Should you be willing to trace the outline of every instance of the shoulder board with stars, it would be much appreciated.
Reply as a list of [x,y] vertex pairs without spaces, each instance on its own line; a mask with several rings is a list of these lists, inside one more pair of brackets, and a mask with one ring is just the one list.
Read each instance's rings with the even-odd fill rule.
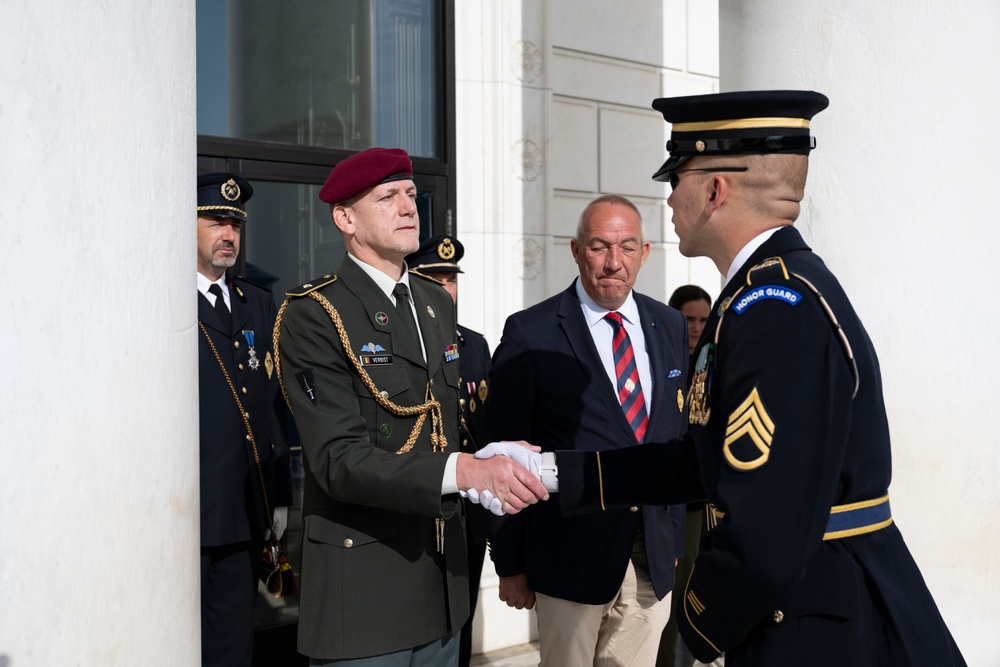
[[285,296],[292,297],[299,297],[304,296],[315,290],[319,289],[333,283],[337,280],[337,276],[333,274],[326,274],[320,278],[309,281],[287,292]]
[[411,275],[417,276],[424,279],[443,286],[444,284],[443,282],[437,279],[423,273],[415,269],[412,269],[407,272]]

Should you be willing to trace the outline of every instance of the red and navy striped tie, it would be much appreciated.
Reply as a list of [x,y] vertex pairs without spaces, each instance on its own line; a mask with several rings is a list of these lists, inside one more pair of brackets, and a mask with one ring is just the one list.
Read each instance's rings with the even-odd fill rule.
[[633,350],[628,334],[623,324],[622,314],[610,311],[605,317],[614,327],[613,350],[617,383],[618,397],[627,420],[631,426],[637,442],[642,443],[648,424],[648,420],[644,397]]

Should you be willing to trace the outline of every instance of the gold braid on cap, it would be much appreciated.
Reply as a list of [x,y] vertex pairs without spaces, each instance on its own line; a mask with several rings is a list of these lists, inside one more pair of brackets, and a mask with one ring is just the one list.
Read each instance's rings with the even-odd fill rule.
[[[429,384],[426,389],[424,403],[416,406],[399,406],[382,395],[352,350],[348,335],[338,312],[329,300],[321,294],[311,290],[307,295],[318,302],[330,317],[338,334],[346,356],[373,398],[383,409],[399,417],[410,417],[419,415],[405,443],[395,454],[403,454],[411,451],[417,440],[429,412],[431,416],[430,442],[434,452],[443,451],[447,446],[440,403],[435,400]],[[274,360],[282,393],[291,412],[292,408],[286,389],[281,368],[279,341],[280,326],[285,309],[293,297],[287,297],[278,312],[273,332],[273,342]]]

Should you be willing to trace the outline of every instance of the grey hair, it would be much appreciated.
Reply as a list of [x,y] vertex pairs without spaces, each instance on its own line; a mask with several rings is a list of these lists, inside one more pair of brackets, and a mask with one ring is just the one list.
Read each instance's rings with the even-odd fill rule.
[[635,204],[631,200],[624,196],[616,194],[606,194],[598,197],[593,200],[584,208],[579,217],[576,229],[575,239],[578,244],[583,244],[583,233],[590,214],[593,208],[602,204],[618,205],[627,207],[635,213],[640,223],[640,241],[645,243],[645,226],[641,213]]

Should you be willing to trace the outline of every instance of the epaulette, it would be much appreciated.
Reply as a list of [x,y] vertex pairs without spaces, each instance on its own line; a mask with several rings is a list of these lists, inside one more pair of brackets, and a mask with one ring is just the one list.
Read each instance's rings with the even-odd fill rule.
[[478,335],[476,336],[485,337],[479,332],[471,329],[463,325],[461,328],[463,328],[468,332],[471,334]]
[[754,304],[766,300],[777,300],[796,307],[804,298],[792,285],[806,293],[811,292],[817,298],[822,310],[834,329],[851,369],[855,381],[854,394],[856,396],[860,382],[860,378],[852,348],[834,312],[820,291],[809,281],[801,275],[789,271],[780,257],[772,257],[750,268],[747,272],[745,285],[738,289],[724,307],[717,325],[715,339],[717,345],[724,315],[731,310],[738,316]]
[[444,284],[443,282],[437,279],[423,273],[415,269],[410,269],[408,272],[409,274],[414,275],[443,286]]
[[319,289],[336,281],[338,277],[334,274],[326,274],[320,278],[309,281],[287,292],[285,296],[292,297],[299,297],[304,296],[317,289]]

